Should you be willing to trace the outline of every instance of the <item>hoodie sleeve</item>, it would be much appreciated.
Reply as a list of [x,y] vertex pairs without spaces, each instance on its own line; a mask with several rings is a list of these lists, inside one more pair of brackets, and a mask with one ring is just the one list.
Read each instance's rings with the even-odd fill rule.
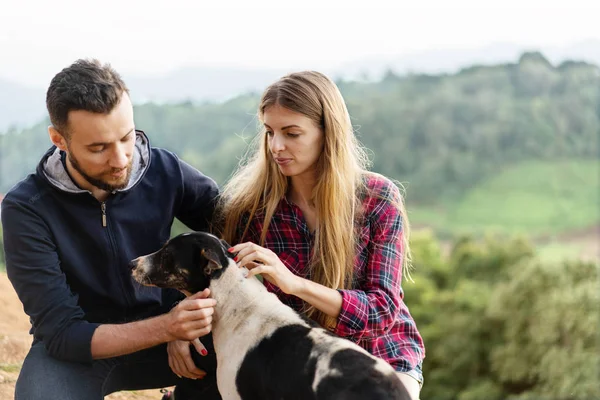
[[7,275],[23,305],[25,313],[29,316],[35,330],[36,337],[42,340],[49,354],[56,359],[77,362],[91,362],[91,338],[98,325],[83,320],[84,312],[78,305],[78,298],[71,290],[61,269],[60,262],[52,236],[46,224],[29,205],[13,201],[7,197],[2,203],[1,217],[3,230],[4,246]]
[[175,216],[191,229],[198,231],[209,231],[214,212],[219,191],[217,184],[213,180],[182,160],[179,160],[183,191],[179,207]]

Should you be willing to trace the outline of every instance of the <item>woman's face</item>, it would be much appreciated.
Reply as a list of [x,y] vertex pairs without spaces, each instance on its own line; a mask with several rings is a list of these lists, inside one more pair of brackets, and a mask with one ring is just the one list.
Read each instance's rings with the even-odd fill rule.
[[268,147],[273,160],[278,166],[284,176],[305,179],[314,179],[315,175],[317,162],[323,150],[324,136],[322,129],[312,120],[304,115],[290,110],[278,105],[274,105],[265,109],[263,115],[263,122],[266,130]]

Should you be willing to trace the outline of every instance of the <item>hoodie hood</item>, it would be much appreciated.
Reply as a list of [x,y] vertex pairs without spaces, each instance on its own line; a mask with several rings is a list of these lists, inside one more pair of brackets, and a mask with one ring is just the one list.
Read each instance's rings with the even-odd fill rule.
[[[90,193],[88,190],[82,189],[75,184],[66,170],[62,160],[62,151],[56,147],[52,147],[41,161],[40,166],[43,174],[50,183],[57,188],[63,191],[71,193]],[[144,175],[150,163],[150,149],[149,140],[143,131],[136,130],[136,141],[132,164],[132,169],[129,181],[126,187],[113,192],[121,192],[129,190],[137,184]]]

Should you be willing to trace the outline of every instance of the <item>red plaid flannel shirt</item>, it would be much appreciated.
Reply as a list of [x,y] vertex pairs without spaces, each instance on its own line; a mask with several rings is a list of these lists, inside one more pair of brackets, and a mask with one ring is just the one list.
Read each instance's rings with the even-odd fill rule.
[[[353,286],[351,290],[339,290],[342,296],[342,307],[334,333],[353,341],[372,354],[385,360],[400,372],[410,371],[421,364],[425,354],[424,344],[415,323],[403,301],[404,294],[401,287],[403,251],[402,236],[402,218],[396,207],[388,199],[401,197],[398,188],[389,180],[379,175],[370,175],[367,179],[367,186],[370,190],[363,203],[365,214],[360,228]],[[282,262],[296,275],[310,279],[308,267],[314,236],[310,233],[301,210],[284,198],[278,206],[269,226],[264,246],[277,254]],[[303,300],[295,296],[285,294],[276,286],[265,281],[267,289],[276,294],[282,302],[300,312],[303,308]],[[245,237],[241,241],[260,243],[264,215],[256,214]]]

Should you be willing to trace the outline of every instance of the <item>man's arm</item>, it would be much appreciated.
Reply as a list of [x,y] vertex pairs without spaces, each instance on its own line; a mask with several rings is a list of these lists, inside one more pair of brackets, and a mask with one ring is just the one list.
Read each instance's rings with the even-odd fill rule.
[[90,362],[91,358],[89,345],[92,336],[98,325],[84,320],[84,313],[78,304],[78,296],[71,291],[61,267],[55,243],[49,228],[44,221],[35,211],[34,204],[16,200],[9,194],[3,201],[1,214],[4,238],[5,257],[7,274],[24,308],[25,313],[31,318],[36,337],[42,340],[49,354],[58,359],[79,362]]
[[204,175],[196,169],[183,161],[179,159],[181,177],[183,186],[183,192],[175,216],[191,229],[198,231],[208,231],[210,230],[219,190],[217,185],[214,180]]
[[207,333],[211,329],[213,299],[204,299],[202,293],[184,300],[168,313],[156,318],[119,325],[102,325],[86,321],[76,294],[72,293],[62,270],[54,241],[47,225],[30,206],[5,197],[2,206],[2,217],[7,273],[23,305],[25,313],[31,317],[35,330],[35,335],[43,341],[49,355],[58,359],[77,362],[90,362],[94,359],[126,354],[176,339],[192,340]]
[[216,303],[215,299],[209,298],[209,289],[187,298],[181,302],[168,313],[148,319],[119,325],[107,324],[101,325],[95,330],[91,342],[91,354],[93,359],[109,358],[131,353],[155,346],[159,344],[176,340],[191,341],[207,334],[211,331],[213,308]]

